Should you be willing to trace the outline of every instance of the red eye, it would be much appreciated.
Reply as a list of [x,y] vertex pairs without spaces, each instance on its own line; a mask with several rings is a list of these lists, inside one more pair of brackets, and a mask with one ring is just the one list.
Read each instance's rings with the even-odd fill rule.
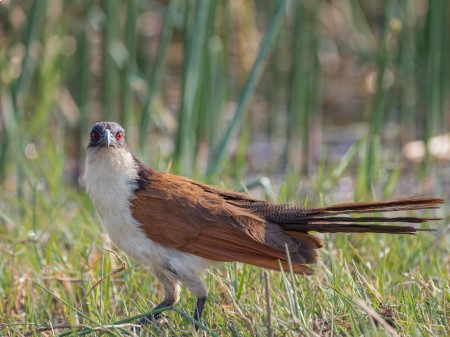
[[124,136],[123,137],[123,133],[119,132],[116,134],[116,138],[119,142],[120,141],[122,140]]
[[92,132],[90,136],[91,136],[91,140],[95,141],[96,143],[99,139],[99,134],[96,132]]

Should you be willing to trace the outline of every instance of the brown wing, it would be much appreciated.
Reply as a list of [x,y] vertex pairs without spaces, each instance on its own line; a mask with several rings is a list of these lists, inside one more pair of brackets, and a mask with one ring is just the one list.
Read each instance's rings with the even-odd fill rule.
[[283,269],[288,270],[287,256],[284,249],[287,243],[293,263],[294,273],[312,273],[311,269],[303,264],[315,262],[317,257],[314,251],[317,247],[302,246],[302,241],[294,239],[283,231],[278,225],[269,222],[249,211],[227,202],[224,198],[210,190],[205,190],[203,185],[195,183],[188,179],[155,171],[145,177],[146,185],[136,193],[135,197],[131,202],[132,213],[135,219],[140,223],[148,238],[163,245],[216,261],[238,261],[276,270],[280,270],[280,262]]

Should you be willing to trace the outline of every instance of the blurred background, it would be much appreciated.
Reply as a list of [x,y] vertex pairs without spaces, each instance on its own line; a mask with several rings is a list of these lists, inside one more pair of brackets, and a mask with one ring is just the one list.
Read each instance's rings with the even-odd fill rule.
[[0,5],[0,91],[0,183],[5,194],[31,198],[34,188],[58,194],[63,185],[77,186],[84,164],[85,150],[91,125],[100,120],[118,121],[126,128],[128,145],[146,164],[172,172],[237,189],[262,184],[269,198],[281,188],[294,198],[321,191],[346,199],[432,193],[442,194],[449,186],[450,135],[446,134],[450,120],[449,106],[450,64],[450,1],[402,0],[368,1],[351,0],[257,1],[247,0],[161,1],[133,0],[127,1],[1,0]]
[[[126,258],[127,270],[106,279],[119,265],[113,256],[98,247],[113,248],[101,230],[101,222],[81,183],[91,124],[101,120],[117,121],[126,128],[126,139],[133,152],[147,165],[234,190],[248,190],[255,196],[303,206],[417,195],[432,195],[450,198],[450,0],[153,0],[0,0],[0,324],[0,336],[22,336],[33,327],[63,323],[108,324],[147,310],[157,303],[159,286],[146,270]],[[438,231],[415,236],[357,235],[326,235],[316,276],[289,281],[284,275],[272,272],[274,333],[281,336],[319,335],[390,336],[355,299],[362,299],[403,336],[448,336],[449,273],[450,269],[448,207],[423,216],[445,218],[443,222],[432,224]],[[263,270],[231,263],[207,276],[211,299],[204,316],[206,325],[226,335],[263,336],[266,330]],[[187,335],[188,321],[174,312],[171,336]],[[194,300],[184,290],[179,308],[191,309]],[[98,279],[104,281],[91,292]]]

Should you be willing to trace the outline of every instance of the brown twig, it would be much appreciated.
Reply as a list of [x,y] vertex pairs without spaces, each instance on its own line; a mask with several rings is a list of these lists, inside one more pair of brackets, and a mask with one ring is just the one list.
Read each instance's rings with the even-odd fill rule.
[[137,325],[133,324],[108,325],[103,326],[93,327],[87,325],[81,324],[55,324],[57,325],[52,325],[43,327],[35,328],[34,328],[22,335],[25,337],[30,336],[36,333],[65,329],[74,329],[72,328],[81,329],[86,329],[94,331],[106,332],[108,328],[117,328],[134,327]]
[[35,328],[23,334],[24,337],[34,335],[32,334],[37,333],[49,331],[64,329],[70,329],[74,327],[79,328],[89,328],[88,326],[84,325],[73,325],[73,326],[69,324],[57,324],[53,325],[43,327]]
[[63,277],[55,276],[42,276],[41,278],[44,280],[50,281],[67,282],[81,282],[84,280],[80,278],[77,278]]
[[368,305],[362,300],[358,298],[354,299],[355,304],[365,311],[372,320],[377,322],[389,333],[393,336],[395,337],[399,337],[399,335],[387,321],[382,317],[372,308]]
[[121,272],[125,270],[126,268],[126,264],[123,260],[117,253],[113,251],[103,247],[102,249],[103,249],[113,254],[121,264],[121,267],[118,268],[113,270],[109,273],[100,278],[90,289],[87,293],[80,301],[77,306],[77,310],[82,304],[88,297],[96,287],[106,279],[111,276]]
[[269,337],[273,337],[272,320],[271,304],[270,289],[270,282],[269,278],[268,273],[267,271],[264,271],[265,287],[265,293],[267,306],[266,311],[267,309],[267,336]]

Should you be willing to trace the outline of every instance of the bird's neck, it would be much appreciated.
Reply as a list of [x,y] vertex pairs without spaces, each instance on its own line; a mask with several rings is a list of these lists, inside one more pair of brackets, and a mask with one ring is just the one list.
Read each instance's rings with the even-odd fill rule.
[[86,166],[84,176],[84,180],[87,191],[99,212],[103,218],[104,213],[116,209],[120,209],[123,207],[128,206],[136,188],[138,189],[139,167],[132,154],[128,149],[120,148],[109,148],[103,147],[96,149],[88,149],[86,160]]

